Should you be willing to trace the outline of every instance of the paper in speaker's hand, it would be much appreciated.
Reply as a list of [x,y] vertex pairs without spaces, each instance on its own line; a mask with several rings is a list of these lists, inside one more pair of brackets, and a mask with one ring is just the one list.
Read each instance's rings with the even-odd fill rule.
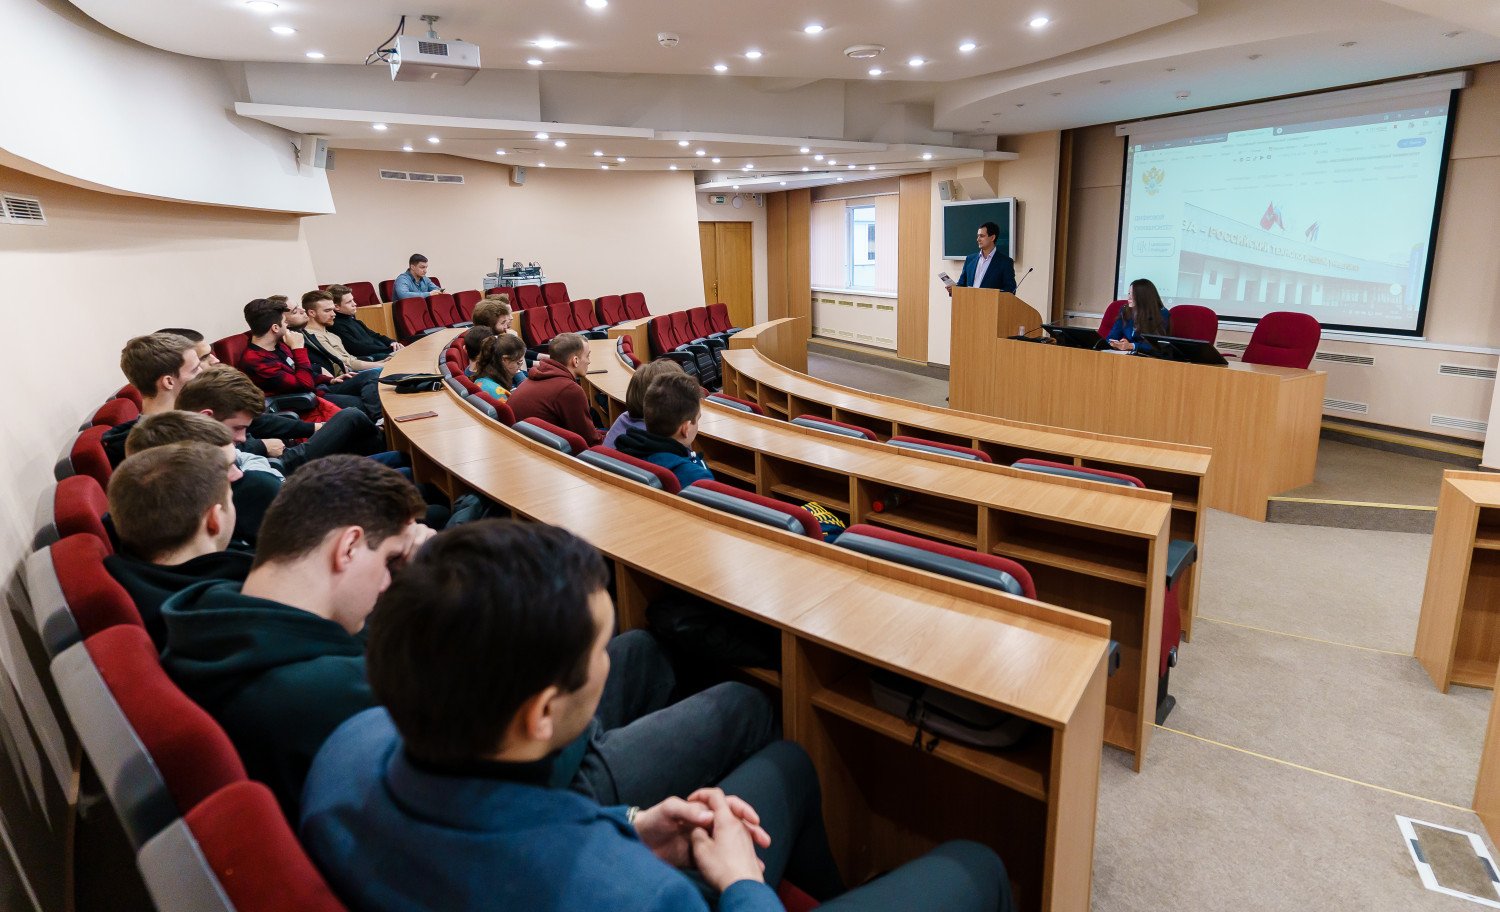
[[954,282],[946,272],[939,272],[938,277],[946,287],[953,287]]

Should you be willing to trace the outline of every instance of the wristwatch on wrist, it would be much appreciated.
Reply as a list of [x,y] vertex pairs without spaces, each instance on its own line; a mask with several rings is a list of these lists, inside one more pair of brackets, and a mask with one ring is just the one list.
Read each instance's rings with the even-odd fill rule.
[[641,810],[638,806],[630,806],[627,810],[627,822],[634,825]]

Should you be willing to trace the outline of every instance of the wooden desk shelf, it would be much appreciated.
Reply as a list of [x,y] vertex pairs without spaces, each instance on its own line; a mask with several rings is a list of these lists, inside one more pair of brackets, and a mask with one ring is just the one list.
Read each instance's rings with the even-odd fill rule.
[[799,502],[814,501],[833,511],[845,514],[850,512],[850,484],[848,476],[834,471],[818,468],[761,453],[760,464],[760,481],[765,493],[791,498]]
[[1447,470],[1442,483],[1414,652],[1438,688],[1445,693],[1452,684],[1493,689],[1500,655],[1500,476],[1493,473]]

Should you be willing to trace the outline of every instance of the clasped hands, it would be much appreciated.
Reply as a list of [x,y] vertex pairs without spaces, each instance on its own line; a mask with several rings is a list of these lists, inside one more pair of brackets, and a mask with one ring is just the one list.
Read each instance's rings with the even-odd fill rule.
[[742,879],[763,882],[763,865],[755,853],[755,847],[768,848],[772,838],[760,825],[759,816],[748,803],[717,788],[696,790],[685,799],[673,797],[638,813],[634,823],[641,840],[659,858],[676,868],[695,866],[709,884],[721,892]]

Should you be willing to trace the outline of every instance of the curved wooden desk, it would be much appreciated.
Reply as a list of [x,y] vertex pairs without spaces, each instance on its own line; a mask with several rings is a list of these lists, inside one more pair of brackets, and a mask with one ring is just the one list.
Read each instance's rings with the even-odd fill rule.
[[[1121,653],[1121,668],[1108,682],[1105,742],[1133,753],[1136,770],[1140,770],[1152,732],[1156,709],[1170,495],[1163,492],[1040,475],[1004,466],[967,463],[939,456],[895,450],[887,445],[805,429],[773,418],[745,413],[705,402],[695,445],[715,472],[744,483],[764,495],[816,501],[856,522],[877,524],[1018,560],[1031,572],[1042,600],[1109,620]],[[610,399],[611,421],[622,409],[631,371],[609,348],[611,342],[595,341],[588,383]],[[872,506],[893,491],[903,492],[906,502],[877,512]]]
[[[749,328],[733,336],[723,360],[724,392],[759,403],[767,412],[789,418],[809,413],[868,428],[882,440],[901,433],[980,449],[1004,466],[1028,456],[1130,474],[1141,479],[1150,488],[1172,494],[1171,537],[1195,542],[1199,549],[1199,560],[1179,583],[1178,595],[1184,636],[1190,641],[1197,611],[1198,571],[1204,556],[1204,512],[1216,475],[1210,472],[1210,448],[1149,441],[1027,423],[944,409],[857,390],[805,375],[805,334],[799,336],[798,318],[787,318]],[[801,369],[794,366],[801,351]]]
[[[673,585],[781,630],[783,670],[754,675],[781,692],[786,734],[807,748],[820,772],[831,839],[845,876],[853,882],[914,857],[945,838],[974,838],[1001,851],[1015,883],[1020,908],[1078,912],[1088,909],[1105,690],[1109,624],[1088,616],[877,560],[734,517],[614,476],[535,443],[480,415],[447,390],[402,396],[381,388],[392,443],[411,454],[416,476],[453,492],[475,491],[498,501],[518,516],[560,525],[591,542],[613,563],[621,627],[641,626],[650,596]],[[875,709],[868,696],[868,672],[884,668],[1028,718],[1044,727],[1013,750],[989,751],[943,742],[930,751],[912,749],[915,729],[903,719]],[[451,333],[439,333],[407,347],[386,364],[389,371],[432,371]],[[426,411],[437,416],[399,423],[397,417]]]

